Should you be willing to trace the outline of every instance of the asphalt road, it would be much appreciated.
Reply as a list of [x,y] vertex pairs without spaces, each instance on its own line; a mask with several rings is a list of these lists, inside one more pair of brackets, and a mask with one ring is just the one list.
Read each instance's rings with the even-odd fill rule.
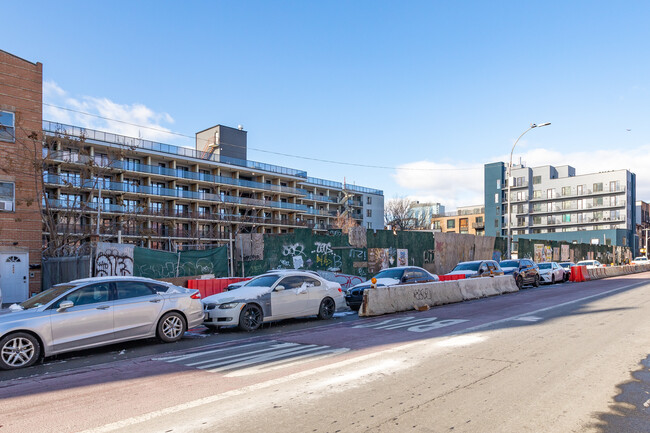
[[650,273],[584,283],[567,283],[415,312],[365,318],[345,314],[327,323],[308,319],[284,322],[250,334],[229,330],[215,334],[195,329],[181,342],[173,345],[139,342],[54,358],[42,365],[15,372],[0,372],[0,432],[76,431],[185,432],[582,432],[650,432]]

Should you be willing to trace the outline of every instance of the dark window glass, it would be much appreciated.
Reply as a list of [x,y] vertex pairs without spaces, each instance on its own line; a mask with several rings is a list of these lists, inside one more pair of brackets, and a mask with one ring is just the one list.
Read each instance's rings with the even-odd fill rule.
[[136,281],[121,281],[116,283],[117,287],[117,295],[118,299],[124,299],[154,295],[154,291],[144,282]]
[[106,282],[106,283],[93,284],[88,286],[83,287],[71,293],[57,301],[55,308],[58,308],[61,302],[66,300],[71,301],[77,306],[85,305],[110,301],[110,283]]
[[284,286],[285,290],[294,289],[300,288],[302,285],[304,281],[304,277],[298,276],[290,276],[282,279],[279,284],[280,285]]

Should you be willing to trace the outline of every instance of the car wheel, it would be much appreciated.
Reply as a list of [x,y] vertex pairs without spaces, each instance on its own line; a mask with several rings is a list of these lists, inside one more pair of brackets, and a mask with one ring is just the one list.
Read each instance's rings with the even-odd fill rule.
[[555,284],[556,283],[555,276],[554,274],[552,275],[551,284]]
[[319,309],[318,318],[322,320],[326,319],[330,319],[334,314],[336,307],[335,302],[332,298],[326,297],[321,301]]
[[36,338],[30,334],[22,332],[18,332],[6,336],[0,340],[0,368],[6,370],[16,369],[31,366],[39,359],[41,352],[41,348],[40,344]]
[[539,287],[540,283],[540,279],[539,275],[535,275],[533,285],[535,287]]
[[162,316],[158,323],[157,330],[157,335],[160,340],[167,343],[175,342],[181,339],[186,330],[185,318],[179,312],[168,312]]
[[239,324],[240,329],[248,332],[252,331],[260,327],[263,321],[263,315],[261,310],[258,306],[253,304],[249,304],[244,307],[240,313]]
[[519,275],[516,279],[516,284],[519,290],[522,290],[523,288],[523,278],[520,276]]

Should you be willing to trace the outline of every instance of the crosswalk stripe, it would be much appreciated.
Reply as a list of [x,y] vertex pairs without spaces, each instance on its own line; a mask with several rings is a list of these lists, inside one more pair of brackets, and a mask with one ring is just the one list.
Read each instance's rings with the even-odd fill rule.
[[[178,362],[186,360],[191,358],[203,356],[208,354],[212,354],[231,350],[235,347],[231,346],[229,347],[212,350],[184,355],[159,358],[153,358],[153,360],[159,361],[174,362]],[[241,345],[236,346],[236,348],[241,349],[249,348],[250,347],[268,343],[266,342],[257,342],[255,343],[248,343]]]
[[[212,372],[217,372],[226,370],[235,369],[258,363],[262,363],[266,361],[275,359],[289,355],[308,351],[317,350],[318,346],[310,345],[311,346],[295,347],[265,354],[256,355],[246,360],[235,363],[225,363],[221,362],[215,363],[209,366],[198,367]],[[215,368],[209,368],[211,367],[217,367]],[[215,366],[222,365],[219,367]]]
[[[254,354],[272,351],[278,349],[282,349],[296,346],[299,344],[293,343],[284,343],[280,344],[276,344],[270,347],[267,347],[259,350],[242,352],[228,356],[220,357],[216,358],[212,357],[209,359],[185,364],[188,366],[199,366],[197,365],[213,362],[217,359],[221,362],[225,360],[231,360],[225,362],[232,362],[232,358],[245,358],[253,354]],[[210,366],[202,366],[201,368],[206,368]]]
[[314,361],[337,355],[342,353],[349,352],[348,348],[335,349],[329,348],[314,353],[310,353],[299,356],[263,364],[264,365],[255,366],[236,370],[227,374],[226,377],[236,377],[262,373],[276,370],[282,368],[286,368],[303,363],[305,359],[306,361]]

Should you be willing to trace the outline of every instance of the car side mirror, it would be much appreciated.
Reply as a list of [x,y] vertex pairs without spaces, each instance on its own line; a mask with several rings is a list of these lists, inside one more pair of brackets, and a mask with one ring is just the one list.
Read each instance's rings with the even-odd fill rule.
[[404,276],[401,278],[401,282],[406,282],[408,281],[408,277]]
[[283,285],[279,285],[275,287],[275,291],[280,291],[285,290],[285,287]]
[[71,301],[67,300],[60,302],[59,306],[57,310],[59,312],[63,312],[70,308],[74,306],[74,303]]

